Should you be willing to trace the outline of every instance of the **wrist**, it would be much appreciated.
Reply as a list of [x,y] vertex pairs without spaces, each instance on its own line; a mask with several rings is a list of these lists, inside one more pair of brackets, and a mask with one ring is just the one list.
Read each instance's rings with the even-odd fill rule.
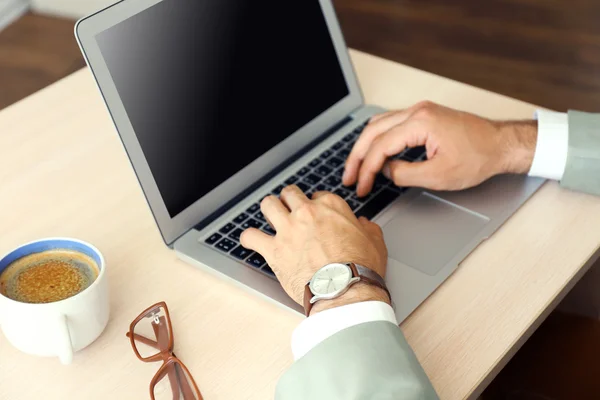
[[328,300],[318,300],[313,306],[310,312],[310,316],[314,315],[322,311],[346,305],[369,301],[380,301],[391,305],[391,300],[385,290],[373,285],[363,282],[358,282],[353,285],[342,295],[336,298]]
[[512,121],[501,123],[499,127],[500,134],[499,137],[500,141],[499,146],[501,150],[501,173],[523,174],[527,174],[531,168],[533,161],[537,142],[538,126],[537,121]]

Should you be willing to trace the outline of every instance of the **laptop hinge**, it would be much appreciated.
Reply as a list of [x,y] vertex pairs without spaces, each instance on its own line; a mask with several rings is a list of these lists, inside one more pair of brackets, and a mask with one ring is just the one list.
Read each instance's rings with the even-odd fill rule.
[[352,121],[352,117],[348,116],[337,123],[307,145],[273,169],[221,207],[198,223],[194,228],[200,230],[207,226],[230,209],[272,178],[315,147],[324,140],[339,130],[345,125]]

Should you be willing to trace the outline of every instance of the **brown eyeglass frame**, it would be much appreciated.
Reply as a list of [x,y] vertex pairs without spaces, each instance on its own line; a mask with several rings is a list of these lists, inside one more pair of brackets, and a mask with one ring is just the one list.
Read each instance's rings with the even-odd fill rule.
[[[163,361],[162,365],[152,379],[150,385],[150,392],[151,400],[155,400],[154,389],[157,383],[167,375],[171,385],[174,400],[180,400],[180,387],[184,400],[204,400],[194,379],[188,369],[183,363],[173,352],[174,340],[172,326],[168,308],[164,301],[155,304],[149,307],[140,314],[130,325],[129,331],[126,335],[129,339],[134,352],[139,359],[144,362],[152,362]],[[157,341],[152,340],[134,333],[135,326],[154,310],[163,308],[166,316],[166,324],[162,324],[158,327],[153,324]],[[157,354],[145,358],[141,356],[135,344],[136,340],[158,350]],[[160,342],[166,338],[164,333],[168,333],[168,345],[165,350],[161,350]],[[179,365],[189,379],[179,377],[175,365]],[[161,326],[169,329],[167,332],[159,330]]]

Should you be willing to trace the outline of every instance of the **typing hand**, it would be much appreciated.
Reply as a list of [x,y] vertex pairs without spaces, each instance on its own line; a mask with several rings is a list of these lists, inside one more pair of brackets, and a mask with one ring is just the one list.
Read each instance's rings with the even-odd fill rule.
[[[430,188],[436,190],[459,190],[475,186],[497,174],[506,173],[527,173],[531,167],[537,138],[537,125],[534,121],[514,122],[497,122],[428,102],[422,102],[408,109],[384,113],[373,118],[360,136],[347,159],[343,181],[347,187],[356,183],[358,196],[364,196],[371,191],[376,174],[381,171],[398,186]],[[428,160],[412,163],[388,159],[408,147],[426,146]]]
[[[310,201],[297,186],[289,186],[282,190],[280,197],[270,196],[264,199],[261,204],[261,210],[277,232],[275,236],[270,236],[256,229],[248,229],[241,236],[242,246],[258,252],[265,258],[289,296],[299,304],[303,304],[305,286],[317,270],[330,263],[339,262],[353,262],[372,269],[380,275],[385,276],[387,252],[380,227],[364,218],[357,219],[345,201],[338,196],[327,192],[316,192]],[[340,305],[370,300],[389,301],[384,290],[361,283],[355,285],[340,298],[330,301],[320,301],[312,308],[312,313]]]

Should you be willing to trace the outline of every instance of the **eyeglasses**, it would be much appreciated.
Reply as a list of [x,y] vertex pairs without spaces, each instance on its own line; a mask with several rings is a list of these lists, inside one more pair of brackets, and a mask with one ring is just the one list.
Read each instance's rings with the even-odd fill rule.
[[130,340],[133,349],[137,357],[144,362],[164,361],[150,383],[150,394],[151,400],[203,400],[202,396],[187,367],[177,358],[173,352],[174,341],[172,327],[168,309],[165,302],[160,302],[150,307],[144,311],[131,323],[129,331],[126,335]]

